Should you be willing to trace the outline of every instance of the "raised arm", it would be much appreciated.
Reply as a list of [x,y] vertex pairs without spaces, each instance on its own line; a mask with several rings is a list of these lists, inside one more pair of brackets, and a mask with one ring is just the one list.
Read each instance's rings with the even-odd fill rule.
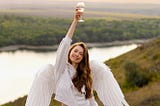
[[57,53],[55,67],[54,76],[55,74],[55,79],[56,83],[57,83],[60,77],[64,71],[65,69],[68,56],[68,53],[70,45],[72,40],[71,39],[74,33],[77,23],[79,18],[82,13],[78,12],[76,8],[74,15],[74,18],[70,27],[65,37],[61,42],[58,48]]
[[72,38],[73,35],[76,27],[79,19],[82,14],[80,11],[79,13],[77,8],[75,11],[74,18],[70,27],[66,35],[67,36],[70,38]]

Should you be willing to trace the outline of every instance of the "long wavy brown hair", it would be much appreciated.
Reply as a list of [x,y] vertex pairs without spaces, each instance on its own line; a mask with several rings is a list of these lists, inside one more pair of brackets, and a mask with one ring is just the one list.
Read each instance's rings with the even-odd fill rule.
[[81,88],[82,90],[83,85],[85,85],[85,92],[86,90],[85,98],[87,99],[92,97],[92,92],[91,94],[92,88],[92,82],[91,71],[89,63],[89,58],[88,49],[85,43],[81,42],[76,42],[78,43],[73,43],[75,44],[71,45],[68,55],[68,61],[71,65],[72,63],[69,57],[71,52],[73,48],[77,46],[81,46],[82,47],[84,51],[83,54],[83,58],[79,64],[78,65],[77,70],[76,68],[77,73],[76,74],[73,78],[72,81],[74,85],[78,90],[78,91],[82,93]]

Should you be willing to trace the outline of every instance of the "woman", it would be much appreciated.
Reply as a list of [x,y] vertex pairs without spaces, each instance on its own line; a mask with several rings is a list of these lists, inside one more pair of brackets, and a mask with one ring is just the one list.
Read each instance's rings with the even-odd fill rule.
[[[80,42],[72,45],[70,49],[69,50],[71,39],[72,37],[76,26],[79,19],[82,14],[83,13],[78,12],[76,8],[74,19],[67,33],[65,38],[62,41],[58,49],[57,54],[58,54],[57,57],[56,61],[55,66],[56,73],[55,73],[57,81],[56,80],[57,84],[55,99],[67,105],[70,104],[68,99],[72,97],[76,99],[75,102],[79,103],[77,105],[76,103],[72,106],[77,106],[75,105],[82,106],[90,106],[89,99],[90,101],[90,98],[94,99],[92,95],[92,88],[91,90],[92,84],[91,71],[89,65],[88,49],[84,43]],[[66,79],[68,74],[69,74],[69,80],[72,82],[68,83],[65,81],[69,81]],[[68,88],[66,88],[70,86],[71,83],[73,89]],[[68,62],[66,61],[67,59],[68,57]],[[63,83],[66,82],[66,85]],[[71,102],[73,101],[75,100],[71,100]]]
[[107,67],[103,64],[95,61],[89,62],[89,59],[88,50],[86,46],[83,42],[79,42],[74,44],[70,46],[72,37],[79,19],[82,14],[83,13],[79,12],[76,8],[73,21],[65,37],[61,42],[57,51],[57,55],[56,62],[54,66],[50,65],[48,65],[44,68],[40,70],[36,77],[34,81],[27,99],[26,106],[49,106],[50,101],[53,93],[55,94],[55,100],[56,100],[62,103],[62,106],[98,106],[94,98],[93,91],[95,89],[100,99],[103,103],[106,106],[128,106],[120,89],[109,68]]

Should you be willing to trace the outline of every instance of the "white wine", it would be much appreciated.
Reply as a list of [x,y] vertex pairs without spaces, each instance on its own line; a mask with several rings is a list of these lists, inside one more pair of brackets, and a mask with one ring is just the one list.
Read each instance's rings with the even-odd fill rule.
[[[78,11],[83,13],[84,12],[84,8],[85,6],[84,2],[78,2],[76,6],[78,10]],[[84,22],[83,18],[82,20],[82,15],[78,21],[79,22]]]

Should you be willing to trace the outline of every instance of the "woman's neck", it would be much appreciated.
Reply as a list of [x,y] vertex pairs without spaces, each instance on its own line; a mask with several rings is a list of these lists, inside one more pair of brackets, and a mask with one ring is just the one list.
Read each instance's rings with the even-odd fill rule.
[[72,62],[72,66],[76,69],[77,69],[78,65],[79,64],[73,63]]

